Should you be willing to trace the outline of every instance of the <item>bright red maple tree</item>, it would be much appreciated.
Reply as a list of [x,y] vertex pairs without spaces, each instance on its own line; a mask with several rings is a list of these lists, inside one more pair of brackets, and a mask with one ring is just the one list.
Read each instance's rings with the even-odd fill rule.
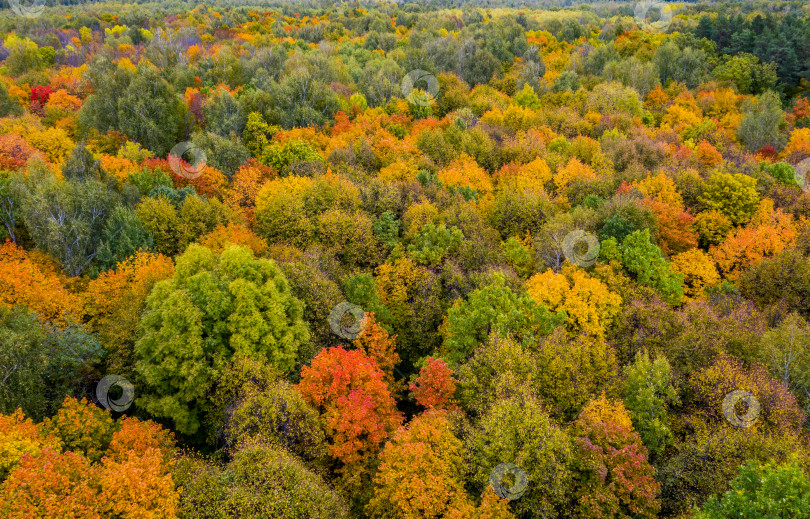
[[445,409],[449,410],[455,408],[454,396],[456,385],[456,381],[453,376],[453,372],[444,360],[439,358],[428,357],[425,365],[420,371],[415,381],[410,384],[409,388],[418,403],[427,409]]
[[373,360],[358,350],[348,350],[339,347],[322,350],[309,366],[302,369],[302,378],[297,387],[304,399],[321,414],[326,432],[332,443],[331,455],[348,467],[361,462],[401,424],[402,418],[384,380],[384,373]]

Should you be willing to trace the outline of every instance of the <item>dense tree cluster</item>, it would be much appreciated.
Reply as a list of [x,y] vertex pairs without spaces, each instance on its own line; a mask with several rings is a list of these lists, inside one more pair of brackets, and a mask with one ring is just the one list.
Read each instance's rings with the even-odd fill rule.
[[17,518],[302,518],[437,519],[810,517],[810,182],[810,12],[804,3],[776,1],[678,4],[671,20],[637,17],[633,3],[397,2],[137,2],[121,4],[48,0],[40,13],[27,3],[0,16],[0,516]]

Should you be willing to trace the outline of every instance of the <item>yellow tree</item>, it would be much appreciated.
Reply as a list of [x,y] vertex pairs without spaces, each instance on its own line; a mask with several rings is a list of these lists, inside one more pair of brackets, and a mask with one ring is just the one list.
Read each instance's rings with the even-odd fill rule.
[[573,180],[594,180],[598,177],[596,171],[588,165],[573,157],[571,157],[565,166],[559,169],[554,175],[554,183],[558,193],[563,191]]
[[492,191],[492,182],[486,171],[478,165],[474,159],[463,152],[445,168],[439,171],[438,178],[445,186],[452,187],[468,187],[482,194],[488,193]]
[[574,333],[583,333],[596,337],[604,338],[606,330],[620,310],[622,300],[620,296],[610,291],[603,282],[590,276],[584,271],[575,267],[567,267],[559,274],[550,269],[542,273],[535,274],[526,283],[527,290],[531,298],[553,311],[564,310],[568,315],[568,327]]
[[464,470],[464,451],[462,442],[453,434],[446,411],[429,410],[414,419],[407,427],[400,428],[386,445],[379,457],[380,465],[374,480],[375,492],[366,510],[373,519],[397,519],[490,518],[506,519],[512,517],[507,507],[507,502],[490,496],[484,499],[480,507],[476,508],[464,489],[462,477]]
[[145,302],[153,287],[158,281],[171,278],[174,273],[174,265],[171,259],[162,255],[139,251],[134,255],[119,263],[115,271],[109,271],[90,281],[82,295],[85,305],[85,311],[92,329],[98,333],[102,343],[108,351],[107,367],[123,377],[132,372],[133,362],[132,356],[141,314],[145,306]]
[[698,249],[693,249],[676,255],[671,258],[673,271],[684,273],[684,294],[686,298],[692,299],[697,298],[702,295],[705,289],[714,286],[720,282],[720,276],[713,260],[708,254]]
[[266,251],[268,246],[265,240],[258,236],[246,226],[238,223],[231,222],[226,225],[221,224],[214,228],[211,232],[200,238],[199,243],[203,246],[219,253],[223,252],[229,245],[235,245],[247,247],[251,250],[256,257],[262,257]]

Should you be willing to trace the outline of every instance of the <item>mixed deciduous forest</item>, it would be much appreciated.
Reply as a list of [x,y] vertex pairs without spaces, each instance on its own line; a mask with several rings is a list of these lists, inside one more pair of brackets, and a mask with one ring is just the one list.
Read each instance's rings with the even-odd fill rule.
[[0,516],[11,518],[221,519],[810,518],[810,142],[810,6],[801,1],[700,2],[442,1],[186,1],[147,2],[8,0],[0,18]]

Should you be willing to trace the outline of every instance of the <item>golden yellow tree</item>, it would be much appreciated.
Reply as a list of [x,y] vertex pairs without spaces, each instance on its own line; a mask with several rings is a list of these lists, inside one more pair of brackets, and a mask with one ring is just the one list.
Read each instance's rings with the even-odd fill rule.
[[590,276],[584,271],[575,267],[567,267],[559,274],[550,269],[542,273],[535,274],[526,283],[527,290],[531,298],[553,311],[564,310],[568,316],[567,322],[570,330],[575,333],[583,333],[597,337],[603,338],[607,328],[621,309],[622,298],[609,290],[603,282]]
[[698,249],[693,249],[676,255],[671,258],[673,271],[684,273],[684,293],[685,297],[694,299],[702,295],[705,289],[714,286],[720,282],[720,276],[712,258],[706,253]]

